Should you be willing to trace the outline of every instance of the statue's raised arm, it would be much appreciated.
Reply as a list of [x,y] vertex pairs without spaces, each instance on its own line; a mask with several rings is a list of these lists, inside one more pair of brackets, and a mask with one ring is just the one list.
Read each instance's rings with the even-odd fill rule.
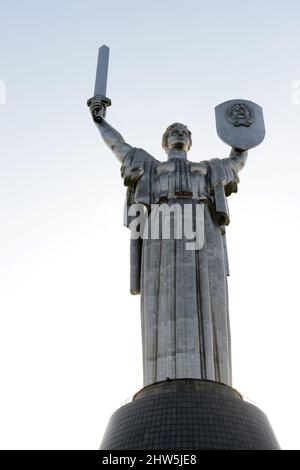
[[107,98],[99,95],[97,95],[92,98],[88,100],[87,104],[90,110],[93,119],[100,133],[102,138],[105,143],[111,150],[119,161],[122,163],[126,154],[131,150],[132,146],[125,142],[125,141],[121,134],[116,130],[104,119],[106,114],[106,107],[111,104],[107,102]]
[[96,76],[94,92],[94,96],[87,101],[87,104],[91,112],[94,121],[100,133],[102,138],[106,144],[112,151],[119,161],[122,163],[126,154],[130,151],[132,147],[126,143],[124,139],[118,131],[117,131],[105,121],[106,108],[111,105],[111,100],[106,95],[108,73],[109,49],[106,45],[102,45],[99,49]]
[[245,165],[247,160],[248,152],[247,150],[235,149],[237,148],[232,147],[229,157],[231,164],[234,168],[236,172],[238,172],[242,170]]

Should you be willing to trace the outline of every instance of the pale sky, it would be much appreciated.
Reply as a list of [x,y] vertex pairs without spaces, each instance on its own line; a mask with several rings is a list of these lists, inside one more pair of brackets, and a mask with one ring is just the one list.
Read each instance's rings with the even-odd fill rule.
[[229,288],[233,354],[233,385],[266,413],[283,449],[300,449],[299,364],[300,351],[299,330],[299,246],[300,96],[295,87],[300,79],[300,4],[296,0],[236,1],[163,0],[150,2],[142,0],[64,0],[12,0],[1,7],[0,50],[0,83],[6,87],[6,103],[0,105],[0,237],[0,310],[0,449],[97,449],[112,413],[142,387],[141,340],[139,309],[139,297],[129,295],[129,232],[122,224],[125,189],[121,180],[119,163],[105,146],[89,115],[85,102],[93,93],[98,47],[105,43],[111,48],[108,93],[113,102],[106,119],[122,133],[128,143],[143,148],[160,160],[166,158],[161,146],[161,136],[166,126],[176,121],[186,123],[193,133],[193,145],[188,159],[195,161],[228,155],[230,148],[218,138],[215,128],[214,106],[235,97],[249,99],[263,106],[266,126],[266,140],[250,152],[247,164],[240,176],[239,192],[229,198],[231,223],[227,231],[230,268]]

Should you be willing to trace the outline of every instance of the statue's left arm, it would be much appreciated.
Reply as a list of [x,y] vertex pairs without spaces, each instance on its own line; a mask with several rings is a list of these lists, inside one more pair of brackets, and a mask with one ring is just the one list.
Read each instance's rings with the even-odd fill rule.
[[237,188],[239,181],[238,173],[241,171],[245,164],[247,159],[247,151],[239,150],[241,149],[232,148],[229,157],[222,159],[213,159],[208,162],[210,170],[209,174],[211,187],[214,198],[216,216],[220,225],[228,225],[230,221],[228,207],[226,199],[232,193],[237,192]]
[[241,171],[245,165],[246,161],[247,161],[248,151],[244,151],[239,149],[233,148],[232,148],[230,153],[229,158],[231,164],[235,170],[237,172]]

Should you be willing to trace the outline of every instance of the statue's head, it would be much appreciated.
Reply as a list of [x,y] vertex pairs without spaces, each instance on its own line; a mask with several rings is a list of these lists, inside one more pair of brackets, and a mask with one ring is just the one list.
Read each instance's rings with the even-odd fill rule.
[[192,144],[191,133],[185,124],[177,123],[173,123],[172,125],[168,126],[162,138],[162,146],[167,153],[171,149],[178,149],[187,151],[191,148]]

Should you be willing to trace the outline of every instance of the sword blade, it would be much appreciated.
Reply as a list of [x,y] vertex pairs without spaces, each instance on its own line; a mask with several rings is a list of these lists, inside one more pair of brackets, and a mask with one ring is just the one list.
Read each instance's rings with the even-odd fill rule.
[[107,81],[108,71],[109,53],[109,49],[110,48],[105,45],[104,45],[99,48],[96,76],[94,93],[94,97],[96,95],[106,96]]

